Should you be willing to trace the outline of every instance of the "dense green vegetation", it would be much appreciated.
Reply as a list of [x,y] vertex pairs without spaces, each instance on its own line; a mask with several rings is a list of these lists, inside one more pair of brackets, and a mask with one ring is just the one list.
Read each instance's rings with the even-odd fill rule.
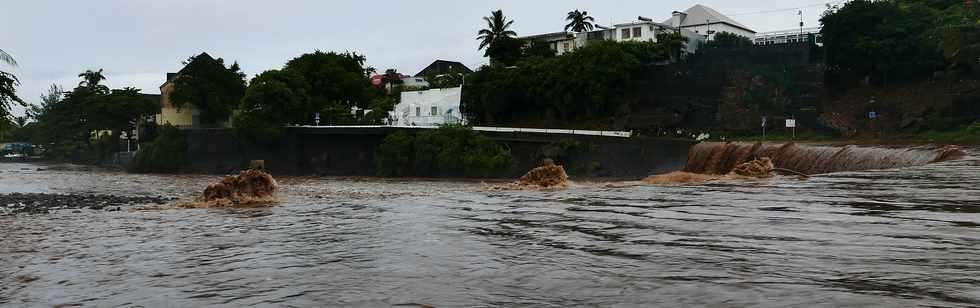
[[[279,140],[282,126],[289,124],[314,125],[314,115],[319,113],[321,125],[379,124],[394,106],[394,100],[380,89],[373,86],[368,78],[373,69],[365,66],[366,57],[353,53],[342,53],[315,51],[290,60],[281,70],[271,70],[260,74],[251,80],[233,121],[235,129],[242,136],[261,143],[272,143]],[[401,82],[397,71],[388,70],[384,82],[393,84]],[[367,115],[351,113],[352,108],[374,109]]]
[[597,123],[602,126],[613,117],[627,101],[627,95],[636,85],[636,78],[646,64],[666,59],[666,49],[656,43],[642,42],[614,42],[608,41],[590,44],[573,52],[557,57],[522,56],[511,66],[493,65],[485,66],[467,78],[462,108],[473,123],[490,125],[542,120],[548,116],[555,127],[580,127],[587,123]]
[[160,130],[158,137],[152,142],[143,146],[127,169],[131,172],[144,173],[167,173],[179,171],[181,167],[185,165],[187,161],[185,156],[187,145],[184,135],[179,129],[170,125],[163,125]]
[[[961,65],[967,62],[976,63],[979,39],[976,33],[980,16],[977,5],[969,7],[959,0],[890,0],[884,1],[854,0],[843,5],[828,8],[821,19],[823,40],[827,54],[826,61],[830,71],[846,77],[850,75],[860,77],[869,76],[878,84],[887,85],[891,82],[920,79],[952,65],[960,69],[974,69],[975,65]],[[975,70],[966,73],[975,74]]]
[[[23,119],[18,120],[12,117],[10,112],[12,104],[25,105],[24,101],[19,98],[16,94],[16,88],[19,83],[18,79],[12,74],[0,70],[0,140],[4,140],[8,137],[8,133],[13,130],[24,126]],[[0,63],[13,66],[18,65],[12,56],[0,49]]]
[[202,124],[214,124],[226,121],[239,104],[245,92],[245,76],[237,62],[226,68],[223,58],[215,59],[205,53],[189,58],[184,62],[185,66],[172,82],[174,87],[170,95],[170,100],[175,107],[182,108],[191,103],[199,109]]
[[504,175],[511,169],[513,162],[510,152],[481,134],[466,127],[455,125],[447,125],[434,130],[428,130],[412,136],[404,132],[398,132],[387,137],[374,155],[378,176],[442,176],[487,177]]
[[28,116],[34,121],[24,125],[18,133],[21,138],[44,147],[46,157],[58,160],[91,163],[99,162],[109,154],[120,150],[120,137],[123,132],[129,132],[136,128],[136,122],[141,117],[159,112],[159,101],[146,97],[136,88],[110,89],[101,83],[106,79],[101,70],[95,71],[89,70],[78,75],[82,79],[77,87],[70,91],[64,92],[60,87],[52,86],[47,94],[41,97],[41,104],[28,110]]

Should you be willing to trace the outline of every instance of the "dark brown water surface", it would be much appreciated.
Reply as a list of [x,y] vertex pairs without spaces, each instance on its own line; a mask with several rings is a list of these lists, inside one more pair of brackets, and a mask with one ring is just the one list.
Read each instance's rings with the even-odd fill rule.
[[[582,187],[559,191],[482,192],[478,182],[321,178],[278,178],[285,201],[274,209],[203,209],[141,212],[57,211],[50,214],[0,217],[0,306],[50,306],[55,305],[177,307],[204,306],[412,306],[461,307],[531,306],[538,307],[595,306],[639,307],[660,306],[980,306],[980,160],[970,159],[905,169],[827,174],[805,181],[783,178],[761,181],[666,187],[644,186],[616,188]],[[0,192],[96,193],[192,197],[217,176],[147,176],[95,170],[37,170],[38,165],[0,163]]]

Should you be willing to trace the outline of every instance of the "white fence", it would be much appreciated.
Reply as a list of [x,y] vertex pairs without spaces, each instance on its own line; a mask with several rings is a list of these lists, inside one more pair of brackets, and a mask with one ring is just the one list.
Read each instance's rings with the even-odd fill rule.
[[[632,136],[632,131],[605,131],[587,130],[565,129],[546,129],[524,128],[496,127],[481,127],[477,126],[471,128],[476,131],[495,132],[530,133],[559,134],[579,135],[600,136],[628,138]],[[393,128],[428,129],[435,129],[439,127],[435,126],[400,126],[378,125],[353,125],[351,126],[294,126],[292,127],[315,128]]]

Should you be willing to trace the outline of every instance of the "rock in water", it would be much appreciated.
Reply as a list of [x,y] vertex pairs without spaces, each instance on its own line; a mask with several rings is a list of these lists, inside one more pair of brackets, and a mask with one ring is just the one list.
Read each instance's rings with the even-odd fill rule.
[[569,186],[569,179],[567,174],[562,166],[556,165],[549,159],[545,159],[540,167],[535,168],[531,170],[514,182],[501,185],[484,186],[484,190],[514,190],[537,189],[563,188]]
[[546,165],[532,169],[518,180],[517,184],[521,186],[528,186],[546,188],[566,187],[568,184],[568,178],[567,174],[562,166],[551,164],[546,164]]
[[278,184],[270,174],[257,170],[242,171],[238,176],[228,176],[218,183],[210,184],[204,191],[202,197],[198,200],[203,205],[194,207],[202,207],[225,206],[240,204],[245,205],[275,202],[278,189]]

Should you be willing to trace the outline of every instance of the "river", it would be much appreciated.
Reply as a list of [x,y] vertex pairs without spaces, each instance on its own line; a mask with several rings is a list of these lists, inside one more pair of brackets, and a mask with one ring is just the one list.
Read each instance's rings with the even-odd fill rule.
[[[717,182],[686,186],[635,186],[612,188],[585,185],[560,191],[483,192],[479,181],[391,180],[367,178],[280,177],[283,203],[265,209],[196,209],[149,211],[62,210],[43,215],[0,216],[0,306],[230,306],[460,307],[673,306],[894,306],[980,306],[980,159],[970,158],[913,168],[827,174],[804,181],[788,177],[748,182]],[[0,192],[85,193],[190,198],[217,177],[136,175],[96,169],[0,163]],[[21,281],[14,277],[33,277],[34,281]]]

